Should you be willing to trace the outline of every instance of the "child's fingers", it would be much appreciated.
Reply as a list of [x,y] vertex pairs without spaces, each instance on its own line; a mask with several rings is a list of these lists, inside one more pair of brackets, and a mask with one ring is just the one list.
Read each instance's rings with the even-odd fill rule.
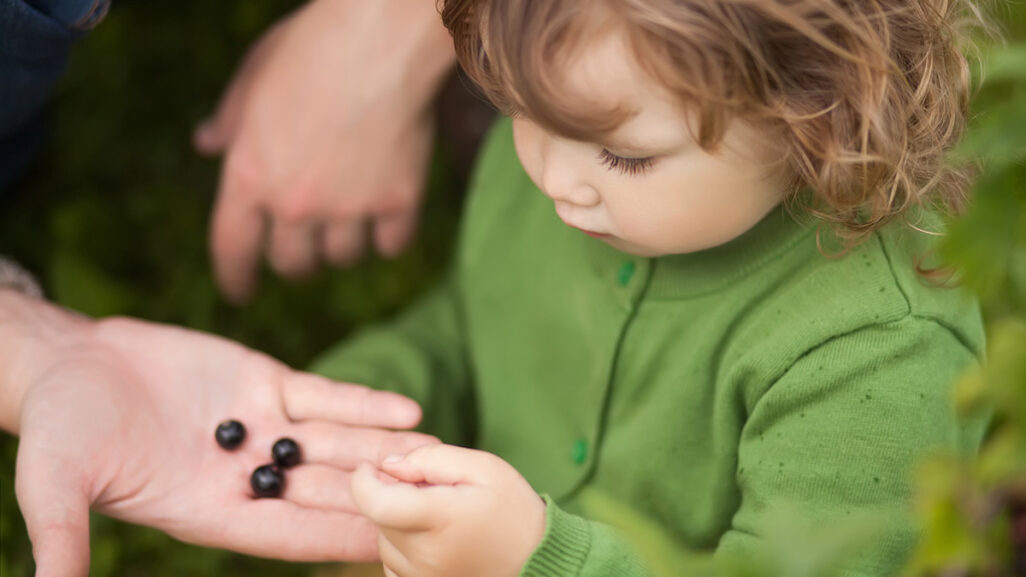
[[385,571],[385,575],[399,576],[414,575],[410,562],[402,551],[395,545],[381,532],[378,538],[378,545],[379,555]]
[[433,485],[454,485],[481,482],[489,478],[491,473],[502,461],[497,457],[487,452],[459,447],[451,445],[438,444],[419,447],[404,455],[394,455],[387,458],[381,463],[381,469],[402,481],[409,483],[427,483]]
[[379,479],[377,469],[365,462],[359,466],[352,476],[351,483],[351,491],[354,502],[363,515],[382,528],[403,531],[419,531],[431,528],[436,520],[436,506],[438,495],[431,495],[429,491],[407,483],[386,484]]

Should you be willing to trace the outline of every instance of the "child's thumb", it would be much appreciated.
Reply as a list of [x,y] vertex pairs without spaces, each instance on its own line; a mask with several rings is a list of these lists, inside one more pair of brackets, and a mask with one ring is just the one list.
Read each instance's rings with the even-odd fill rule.
[[350,488],[354,502],[362,514],[381,528],[405,531],[423,530],[430,528],[433,517],[430,512],[431,502],[416,485],[401,483],[385,483],[379,478],[377,469],[367,463],[362,463],[352,475]]
[[381,470],[406,483],[440,485],[454,485],[466,483],[472,483],[478,479],[476,475],[480,470],[485,460],[491,460],[493,456],[485,452],[449,445],[437,444],[420,447],[404,455],[393,455],[384,459],[381,465]]

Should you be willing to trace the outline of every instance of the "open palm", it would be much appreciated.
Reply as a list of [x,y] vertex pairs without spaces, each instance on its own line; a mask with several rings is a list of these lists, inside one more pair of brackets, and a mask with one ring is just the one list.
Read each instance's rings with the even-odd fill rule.
[[[349,494],[349,474],[363,460],[378,462],[384,455],[406,451],[437,440],[417,433],[389,431],[415,426],[421,415],[416,403],[403,397],[296,372],[266,356],[226,340],[187,330],[126,319],[98,321],[91,337],[63,355],[29,387],[23,402],[16,482],[17,495],[33,542],[39,575],[87,575],[89,558],[88,509],[127,521],[152,526],[186,542],[289,560],[366,560],[376,558],[377,533],[372,524],[357,513]],[[270,462],[270,446],[285,435],[296,440],[303,449],[303,464],[288,471],[283,499],[254,499],[248,483],[253,468]],[[246,425],[249,435],[236,451],[227,452],[214,442],[216,424],[231,417]]]

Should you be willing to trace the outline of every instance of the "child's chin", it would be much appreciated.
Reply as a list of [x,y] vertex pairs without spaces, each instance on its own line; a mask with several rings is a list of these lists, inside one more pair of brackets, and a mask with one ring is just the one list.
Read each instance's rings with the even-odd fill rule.
[[635,245],[617,237],[611,236],[607,236],[600,239],[612,247],[624,253],[634,256],[644,258],[654,258],[665,255],[666,253],[656,251]]

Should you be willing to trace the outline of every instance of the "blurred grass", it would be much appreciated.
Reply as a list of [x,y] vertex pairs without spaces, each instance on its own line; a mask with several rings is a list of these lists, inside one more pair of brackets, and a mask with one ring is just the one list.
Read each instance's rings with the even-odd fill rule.
[[[245,1],[115,0],[108,18],[78,46],[50,112],[53,137],[26,178],[0,198],[0,253],[9,254],[40,274],[52,299],[94,316],[121,314],[186,326],[227,336],[299,367],[352,328],[395,311],[438,276],[452,247],[462,189],[443,142],[433,165],[423,226],[408,252],[393,262],[370,257],[352,271],[327,271],[299,285],[286,284],[265,271],[257,300],[245,308],[228,307],[220,298],[213,284],[207,250],[209,214],[216,192],[219,162],[200,158],[191,151],[191,128],[212,110],[247,46],[274,20],[302,3],[294,0]],[[92,530],[93,576],[235,575],[274,576],[308,575],[309,566],[273,562],[182,545],[159,533],[94,516]],[[0,450],[0,577],[32,575],[31,550],[13,493],[16,439],[2,435]]]

